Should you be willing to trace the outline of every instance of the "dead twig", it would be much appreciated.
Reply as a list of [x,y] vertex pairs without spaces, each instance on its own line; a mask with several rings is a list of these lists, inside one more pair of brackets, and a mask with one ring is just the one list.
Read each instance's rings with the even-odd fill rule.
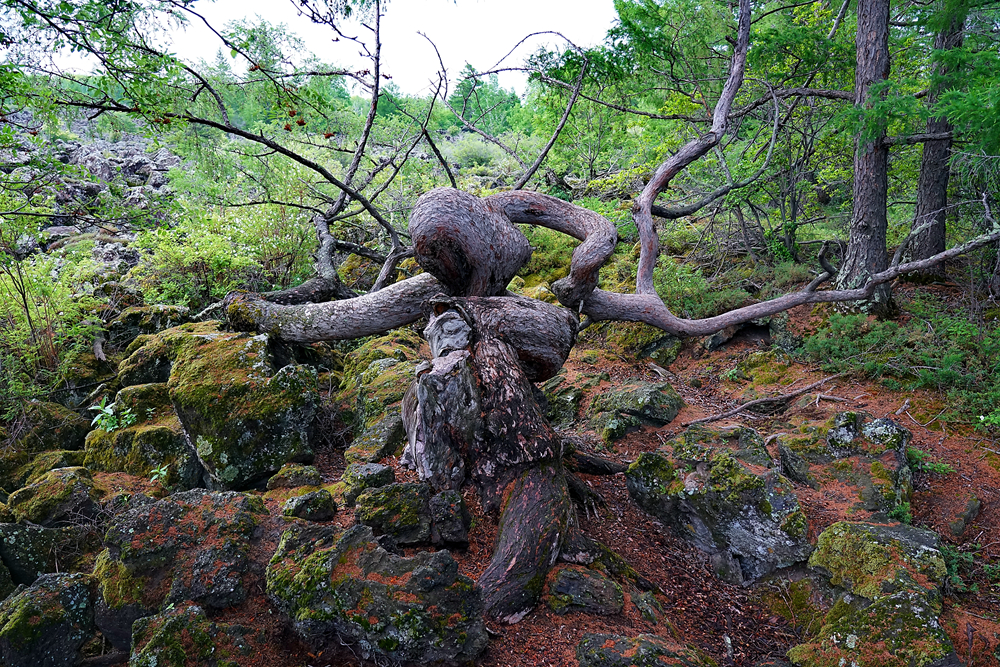
[[757,406],[772,403],[787,403],[792,399],[805,393],[831,380],[841,377],[844,374],[837,374],[816,382],[791,393],[774,397],[770,397],[753,400],[721,414],[691,421],[684,424],[685,426],[716,421],[736,415],[745,410]]

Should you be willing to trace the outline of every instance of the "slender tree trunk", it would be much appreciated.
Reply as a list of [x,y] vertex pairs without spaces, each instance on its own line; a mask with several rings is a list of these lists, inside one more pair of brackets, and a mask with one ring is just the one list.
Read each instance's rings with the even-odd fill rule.
[[[952,142],[951,138],[937,141],[924,142],[917,194],[917,201],[913,230],[927,224],[931,226],[916,233],[907,252],[907,258],[918,260],[925,259],[945,250],[946,230],[947,195],[950,173],[949,159]],[[965,12],[952,17],[947,26],[937,34],[934,44],[934,50],[946,50],[960,47],[963,43]],[[927,134],[950,133],[953,128],[945,117],[932,117],[927,122]],[[947,87],[932,86],[927,101],[931,107]],[[929,269],[925,274],[944,275],[944,264]],[[940,77],[948,74],[946,67],[939,65],[934,73]]]
[[[885,270],[888,266],[886,243],[887,219],[887,168],[888,148],[882,141],[885,135],[885,125],[881,123],[863,132],[857,139],[854,162],[853,209],[848,246],[844,262],[837,275],[837,288],[851,289],[863,286],[871,275]],[[858,7],[858,24],[856,41],[857,55],[855,86],[855,105],[859,110],[868,104],[872,85],[885,80],[889,72],[888,36],[889,0],[860,0]],[[886,316],[892,310],[891,287],[887,284],[879,285],[871,298],[860,306],[860,310]]]

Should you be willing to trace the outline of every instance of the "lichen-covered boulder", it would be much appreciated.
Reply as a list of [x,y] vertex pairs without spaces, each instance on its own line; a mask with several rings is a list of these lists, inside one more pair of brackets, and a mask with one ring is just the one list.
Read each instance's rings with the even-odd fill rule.
[[815,489],[819,488],[820,484],[812,474],[810,470],[809,465],[805,460],[788,447],[783,444],[779,446],[779,457],[782,473],[792,480],[798,483],[807,485]]
[[903,525],[866,524],[841,522],[830,526],[820,536],[809,565],[830,578],[830,583],[848,590],[829,611],[816,637],[790,650],[787,655],[795,664],[804,667],[822,667],[839,664],[873,664],[895,667],[940,667],[959,664],[950,641],[938,619],[941,613],[941,589],[946,573],[946,566],[939,550],[939,539],[936,533]]
[[89,433],[86,440],[84,465],[94,471],[109,472],[122,472],[141,477],[149,478],[155,475],[165,484],[188,490],[202,484],[204,469],[188,443],[181,423],[171,403],[167,383],[151,383],[124,387],[116,396],[115,405],[118,411],[126,411],[135,416],[135,424],[109,432],[99,428]]
[[358,496],[367,489],[377,488],[392,484],[395,480],[395,473],[391,467],[375,463],[367,463],[361,464],[353,463],[348,465],[342,477],[344,488],[343,494],[344,504],[349,507],[353,507]]
[[15,492],[9,497],[7,505],[17,521],[28,522],[49,528],[75,524],[92,518],[98,510],[97,502],[98,498],[91,474],[85,467],[61,468],[50,471],[33,483]]
[[579,612],[600,615],[613,615],[621,612],[624,607],[624,594],[620,586],[598,571],[578,566],[568,566],[558,570],[552,575],[548,587],[547,605],[558,614],[562,615],[573,612]]
[[286,464],[273,476],[268,481],[266,487],[269,490],[281,488],[295,488],[305,486],[318,486],[322,484],[322,478],[317,468],[312,466],[291,463],[293,464]]
[[[57,572],[56,554],[64,550],[72,551],[71,547],[80,540],[80,530],[74,527],[53,528],[15,523],[2,523],[0,527],[0,559],[9,571],[14,584],[30,584],[43,574]],[[62,571],[66,570],[67,563],[61,563]]]
[[405,433],[402,419],[398,409],[390,409],[355,438],[350,447],[345,450],[344,457],[350,463],[375,463],[388,456],[396,454],[404,444]]
[[126,346],[140,335],[151,334],[184,324],[191,320],[191,315],[189,309],[182,306],[168,305],[150,305],[148,306],[132,306],[126,309],[107,325],[110,344],[114,346]]
[[590,408],[594,416],[592,421],[601,431],[606,440],[618,438],[620,434],[643,423],[662,427],[671,422],[677,415],[684,404],[680,397],[670,384],[638,382],[624,385],[612,391],[594,398]]
[[344,359],[343,378],[338,401],[342,406],[341,417],[358,437],[378,422],[400,402],[415,376],[415,366],[420,359],[419,350],[423,341],[417,333],[407,326],[369,340],[365,344],[348,354]]
[[338,509],[330,492],[324,489],[293,497],[286,502],[283,508],[283,515],[287,517],[298,518],[310,521],[327,521],[333,518]]
[[77,663],[79,649],[93,633],[93,609],[88,577],[81,574],[47,574],[40,577],[29,587],[22,588],[0,604],[0,663],[8,667],[63,667]]
[[246,637],[251,631],[239,625],[217,624],[210,621],[200,606],[185,604],[156,615],[143,618],[135,621],[129,667],[236,667],[249,661],[254,652],[253,647]]
[[468,546],[468,530],[471,523],[471,515],[468,510],[463,497],[458,491],[447,490],[433,496],[430,500],[431,526],[431,542],[435,544],[463,548]]
[[644,453],[627,469],[626,480],[630,494],[639,506],[711,556],[714,569],[721,578],[736,583],[750,582],[775,570],[805,560],[812,549],[807,538],[807,520],[799,505],[790,481],[771,470],[757,476],[726,452],[717,452],[687,473],[677,470],[671,461],[660,453]]
[[546,416],[552,424],[559,426],[569,425],[575,421],[584,394],[583,389],[567,382],[564,375],[558,375],[541,384],[541,389],[546,400],[547,404]]
[[308,643],[319,647],[336,634],[357,646],[364,657],[381,657],[406,663],[471,662],[486,648],[487,636],[482,620],[482,599],[472,580],[459,574],[457,564],[447,551],[420,552],[409,559],[389,553],[378,545],[370,528],[358,525],[342,533],[334,526],[296,526],[285,532],[267,569],[267,593],[271,600],[291,618],[298,634]]
[[17,489],[25,484],[33,482],[46,473],[57,468],[79,467],[84,465],[85,457],[85,452],[78,450],[53,450],[39,453],[28,463],[21,467],[13,474],[14,485]]
[[317,374],[312,367],[291,364],[277,369],[266,334],[254,336],[219,331],[217,322],[187,324],[152,335],[139,336],[126,351],[131,355],[120,364],[120,378],[123,385],[166,381],[171,402],[211,486],[222,489],[243,489],[262,484],[287,462],[308,462],[314,456],[309,444],[310,430],[318,399]]
[[764,467],[773,467],[774,464],[765,446],[763,437],[754,429],[744,426],[715,429],[696,423],[665,442],[663,449],[672,451],[674,459],[687,465],[691,465],[708,460],[719,449],[729,450],[735,458],[745,462]]
[[858,449],[857,444],[862,437],[861,428],[867,418],[871,417],[865,413],[852,411],[837,413],[830,421],[826,437],[827,446],[834,457],[841,458],[857,453]]
[[[164,602],[192,601],[208,607],[222,608],[237,604],[246,598],[244,576],[248,570],[251,541],[260,515],[267,514],[261,498],[238,493],[194,490],[175,494],[159,501],[138,507],[116,517],[106,535],[107,554],[101,556],[105,565],[94,572],[107,607],[121,608],[125,605],[139,605],[153,610]],[[152,586],[155,581],[168,581],[170,586]]]
[[658,636],[645,634],[630,638],[617,635],[587,633],[577,646],[576,654],[580,667],[658,667],[662,665],[675,665],[685,667],[715,667],[716,662],[695,647],[681,645]]
[[391,535],[399,545],[422,544],[430,541],[432,520],[430,506],[431,491],[428,485],[420,483],[395,483],[365,491],[356,500],[356,515],[359,522],[372,528],[376,535]]

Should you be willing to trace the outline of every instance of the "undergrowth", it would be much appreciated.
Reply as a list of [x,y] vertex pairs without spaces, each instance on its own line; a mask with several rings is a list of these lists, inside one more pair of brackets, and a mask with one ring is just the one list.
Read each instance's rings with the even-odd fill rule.
[[1000,327],[995,322],[980,326],[973,322],[963,313],[951,310],[935,295],[921,294],[902,306],[911,317],[890,321],[877,321],[860,314],[832,314],[821,329],[804,340],[804,355],[820,363],[824,371],[853,373],[881,381],[887,388],[898,391],[925,388],[943,393],[951,409],[942,418],[973,423],[980,428],[1000,428]]

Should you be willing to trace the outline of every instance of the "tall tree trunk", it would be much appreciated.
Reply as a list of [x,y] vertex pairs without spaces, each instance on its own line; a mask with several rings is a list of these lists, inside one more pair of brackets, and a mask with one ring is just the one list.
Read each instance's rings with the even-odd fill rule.
[[[925,259],[945,250],[946,230],[947,194],[950,172],[949,158],[952,142],[951,138],[942,140],[924,142],[917,194],[917,201],[913,226],[914,231],[927,223],[931,226],[916,233],[907,251],[906,258],[914,260]],[[950,18],[947,24],[935,37],[934,50],[948,50],[962,46],[964,32],[965,12],[963,10]],[[945,117],[932,117],[927,122],[927,134],[950,133],[953,128]],[[932,84],[928,97],[928,105],[933,106],[942,92],[952,86],[940,86]],[[944,275],[944,264],[929,269],[925,274]],[[943,77],[948,74],[947,67],[938,64],[933,74]]]
[[[888,148],[883,142],[885,135],[885,123],[879,122],[875,128],[870,127],[857,138],[854,162],[853,211],[847,252],[837,277],[837,288],[851,289],[863,286],[871,275],[885,270],[888,265],[886,245],[887,217],[887,168]],[[855,84],[855,105],[859,110],[869,104],[870,90],[873,85],[886,79],[889,72],[888,38],[889,0],[860,0],[858,8],[858,24],[856,40],[857,56]],[[880,315],[889,314],[892,309],[891,288],[887,283],[877,287],[871,298],[860,305],[861,310]]]

